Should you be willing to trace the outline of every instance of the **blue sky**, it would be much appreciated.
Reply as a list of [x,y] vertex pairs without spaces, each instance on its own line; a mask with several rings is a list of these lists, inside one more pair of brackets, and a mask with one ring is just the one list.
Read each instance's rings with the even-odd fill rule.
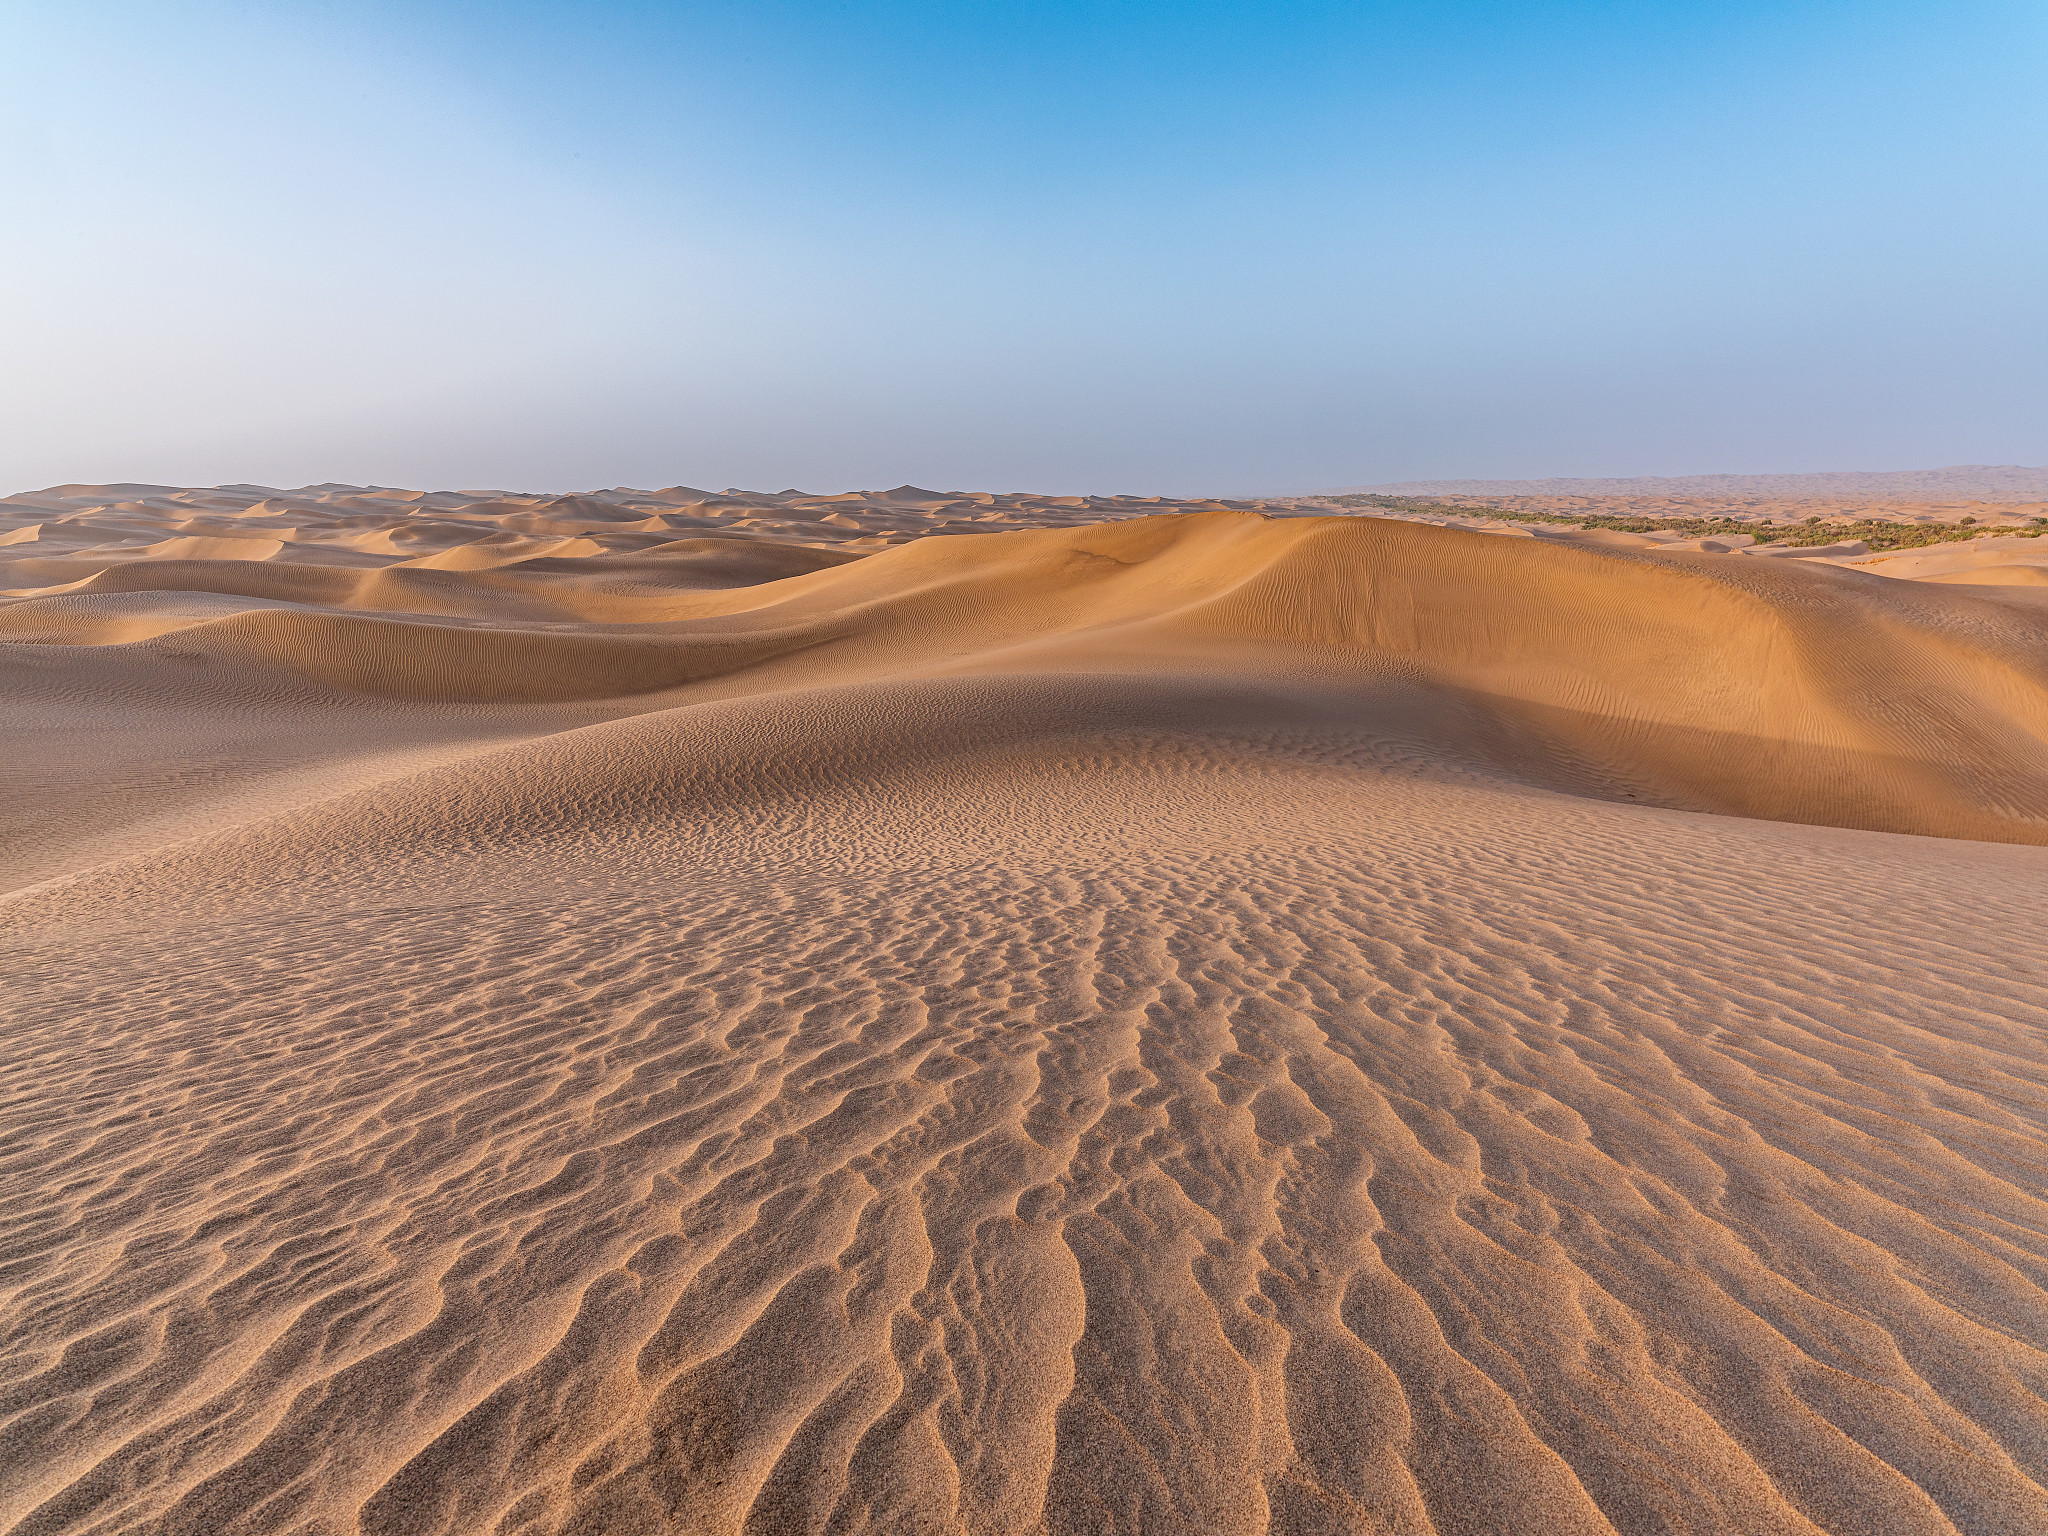
[[1436,477],[1790,470],[2048,461],[2048,9],[2028,3],[1531,4],[714,4],[0,3],[0,488],[105,479],[568,488],[679,483],[832,489],[911,482],[951,487],[1226,494]]

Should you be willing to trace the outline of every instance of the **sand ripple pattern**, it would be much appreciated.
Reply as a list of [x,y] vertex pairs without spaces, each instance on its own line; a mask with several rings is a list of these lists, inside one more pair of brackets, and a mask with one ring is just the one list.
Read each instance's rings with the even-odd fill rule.
[[63,486],[0,503],[0,1525],[11,1536],[979,1536],[1678,1533],[2039,1536],[2048,1520],[2048,639],[2038,594],[1815,565],[1208,505],[926,492],[514,494]]
[[[1898,839],[1895,868],[1852,867],[1855,834],[1816,834],[1791,874],[1717,870],[1723,847],[1678,817],[1660,862],[1683,886],[1617,890],[1632,812],[1612,810],[1569,870],[1506,844],[1445,857],[1397,838],[1310,851],[1163,853],[1121,868],[916,867],[848,878],[245,919],[185,946],[174,978],[146,938],[94,956],[21,955],[8,1084],[5,1454],[14,1531],[2038,1531],[2048,1524],[2048,1214],[2041,1169],[2048,974],[1970,945],[1971,891],[1941,888],[1937,844]],[[1876,880],[1914,878],[1942,941],[1916,950],[1853,928]],[[1728,914],[1782,901],[1807,908],[1767,925]]]

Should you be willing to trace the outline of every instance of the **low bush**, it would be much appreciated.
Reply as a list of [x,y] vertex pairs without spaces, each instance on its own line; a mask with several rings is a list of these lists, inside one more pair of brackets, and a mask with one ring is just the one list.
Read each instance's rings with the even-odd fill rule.
[[1532,514],[1490,505],[1464,505],[1426,499],[1364,494],[1314,498],[1319,504],[1363,510],[1372,509],[1433,516],[1469,516],[1514,523],[1563,525],[1620,532],[1674,532],[1689,539],[1746,532],[1759,543],[1809,547],[1860,540],[1875,552],[1963,541],[1988,533],[2037,538],[2048,532],[2048,518],[2033,518],[2033,527],[1984,530],[1972,515],[1952,524],[1908,524],[1872,520],[1830,521],[1815,515],[1801,524],[1750,523],[1727,516],[1686,518],[1595,514]]

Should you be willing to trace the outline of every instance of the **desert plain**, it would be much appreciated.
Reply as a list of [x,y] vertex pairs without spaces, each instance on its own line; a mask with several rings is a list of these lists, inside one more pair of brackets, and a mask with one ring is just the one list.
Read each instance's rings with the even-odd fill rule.
[[1983,516],[1986,537],[1885,553],[1545,526],[1545,510],[1640,508],[1673,490],[1531,492],[1518,522],[1455,490],[1391,516],[1324,504],[943,493],[477,492],[61,486],[0,502],[0,1531],[11,1533],[1353,1533],[2041,1533],[2048,1518],[2048,561],[2035,501],[1705,488],[1678,497],[1755,518]]

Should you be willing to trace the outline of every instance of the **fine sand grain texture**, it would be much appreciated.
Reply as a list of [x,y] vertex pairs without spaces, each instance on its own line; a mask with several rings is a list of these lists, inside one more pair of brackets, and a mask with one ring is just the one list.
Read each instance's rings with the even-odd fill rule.
[[2032,540],[1852,561],[1210,503],[944,494],[474,493],[67,486],[0,503],[0,1532],[341,1533],[2011,1533],[2048,1531],[2048,606]]

